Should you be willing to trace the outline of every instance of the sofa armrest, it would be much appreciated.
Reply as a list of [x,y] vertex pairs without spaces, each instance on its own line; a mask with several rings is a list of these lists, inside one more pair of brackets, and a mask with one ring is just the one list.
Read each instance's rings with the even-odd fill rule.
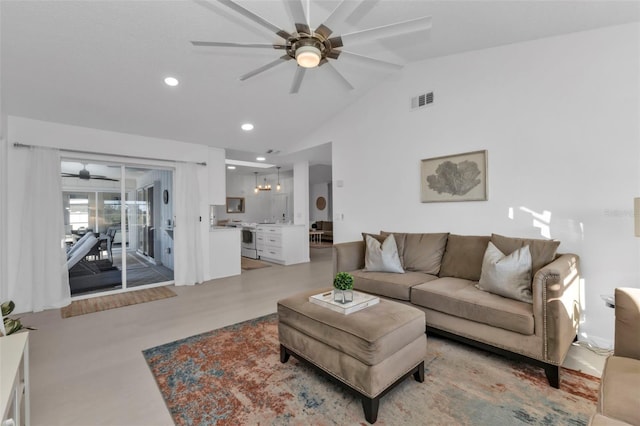
[[333,245],[333,270],[334,276],[339,272],[345,272],[352,271],[364,268],[364,263],[365,247],[363,241],[355,241],[336,244]]
[[640,322],[640,288],[615,288],[615,332],[614,355],[622,357],[626,357],[640,360]]
[[541,315],[543,322],[544,356],[547,361],[558,365],[562,363],[577,333],[580,319],[580,280],[579,257],[574,254],[563,254],[539,270],[535,275],[533,281],[534,303],[534,315]]

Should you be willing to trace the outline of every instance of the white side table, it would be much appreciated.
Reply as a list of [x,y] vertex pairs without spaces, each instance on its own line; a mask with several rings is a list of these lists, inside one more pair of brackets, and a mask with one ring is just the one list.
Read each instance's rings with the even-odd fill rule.
[[316,243],[319,244],[321,243],[321,239],[324,232],[325,231],[309,231],[310,238],[312,243]]
[[30,426],[29,375],[29,332],[22,332],[0,338],[0,412],[2,416],[0,426]]

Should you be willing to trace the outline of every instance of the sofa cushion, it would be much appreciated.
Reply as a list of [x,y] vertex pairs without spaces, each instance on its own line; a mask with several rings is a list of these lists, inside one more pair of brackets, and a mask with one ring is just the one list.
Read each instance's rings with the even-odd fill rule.
[[460,278],[475,281],[479,281],[481,273],[483,257],[491,237],[487,236],[465,236],[450,234],[447,239],[446,248],[442,260],[439,276]]
[[621,421],[595,413],[591,418],[588,424],[590,426],[633,426],[628,423]]
[[431,281],[412,287],[410,301],[416,305],[466,319],[526,335],[532,335],[534,331],[534,321],[532,304],[513,300],[477,289],[474,282],[464,279],[447,277]]
[[507,255],[496,248],[494,244],[489,241],[483,260],[481,275],[479,282],[476,287],[481,290],[486,291],[509,298],[529,303],[532,303],[531,280],[531,257],[528,244],[525,246]]
[[383,236],[379,234],[363,233],[365,232],[361,233],[363,240],[365,244],[365,250],[366,248],[366,244],[367,236],[371,236],[372,237],[381,243],[386,239],[386,236]]
[[442,259],[447,241],[448,233],[400,233],[381,231],[380,235],[388,235],[392,234],[396,237],[396,241],[401,240],[403,243],[402,251],[399,244],[398,249],[401,254],[404,269],[410,271],[416,271],[434,275],[438,275],[440,268]]
[[365,271],[371,272],[373,271],[399,273],[404,273],[400,260],[394,235],[390,235],[381,243],[376,239],[369,235],[365,236]]
[[511,253],[526,245],[529,245],[532,261],[532,277],[540,269],[554,260],[556,256],[556,252],[560,242],[555,240],[533,239],[516,238],[508,237],[496,234],[491,234],[491,241],[498,249],[504,253]]
[[609,356],[606,360],[601,379],[600,392],[598,400],[598,411],[604,415],[610,417],[635,425],[640,425],[640,411],[638,407],[640,403],[640,394],[638,386],[640,382],[640,360],[617,356]]
[[354,289],[369,293],[396,299],[408,301],[410,300],[411,287],[438,278],[435,276],[417,272],[406,272],[402,274],[383,272],[367,272],[363,270],[358,270],[350,272],[354,277]]

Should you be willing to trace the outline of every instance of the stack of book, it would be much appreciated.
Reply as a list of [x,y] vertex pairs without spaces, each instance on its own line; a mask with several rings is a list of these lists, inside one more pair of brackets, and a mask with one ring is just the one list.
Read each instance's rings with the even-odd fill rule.
[[353,293],[353,301],[348,303],[340,303],[334,301],[333,291],[328,291],[326,292],[317,294],[309,297],[309,302],[332,310],[347,315],[356,312],[373,305],[378,304],[380,300],[379,297],[368,294],[355,291]]

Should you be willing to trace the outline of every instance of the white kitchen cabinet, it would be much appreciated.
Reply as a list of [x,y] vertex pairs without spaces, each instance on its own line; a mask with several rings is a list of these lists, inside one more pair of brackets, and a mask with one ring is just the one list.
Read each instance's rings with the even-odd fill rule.
[[240,228],[211,227],[209,234],[210,251],[209,276],[207,279],[213,279],[237,275],[241,274],[241,239]]
[[256,232],[256,243],[258,255],[263,260],[285,265],[289,265],[299,263],[309,262],[309,252],[308,231],[306,226],[302,225],[286,225],[270,224],[268,225],[258,225]]
[[29,378],[28,331],[7,336],[0,337],[0,410],[2,417],[0,425],[5,426],[29,426],[30,422],[29,393]]

